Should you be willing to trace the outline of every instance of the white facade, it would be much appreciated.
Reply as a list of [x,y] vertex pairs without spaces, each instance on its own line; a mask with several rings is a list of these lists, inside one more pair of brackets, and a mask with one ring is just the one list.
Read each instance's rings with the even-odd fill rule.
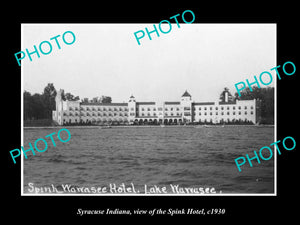
[[137,102],[133,95],[130,97],[128,103],[107,103],[91,102],[69,101],[63,101],[61,98],[61,90],[57,93],[56,102],[56,109],[53,113],[53,120],[56,121],[59,125],[68,124],[88,123],[95,124],[131,124],[135,123],[150,124],[183,124],[192,122],[209,123],[219,123],[241,121],[249,121],[255,124],[258,122],[257,108],[257,104],[256,100],[248,100],[228,102],[228,94],[224,102],[193,102],[190,94],[186,91],[178,102]]

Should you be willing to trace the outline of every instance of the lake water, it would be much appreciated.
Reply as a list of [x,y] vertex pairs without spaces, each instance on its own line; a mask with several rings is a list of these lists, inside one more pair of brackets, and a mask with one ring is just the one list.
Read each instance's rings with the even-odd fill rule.
[[67,127],[71,134],[70,142],[63,143],[58,140],[57,136],[53,136],[57,146],[53,147],[50,138],[44,136],[57,131],[61,128],[42,128],[24,129],[24,148],[29,149],[28,142],[34,143],[37,138],[46,138],[49,145],[47,151],[41,153],[37,151],[35,156],[28,152],[29,158],[24,160],[24,193],[28,193],[30,189],[28,183],[33,183],[35,187],[48,187],[52,185],[62,191],[61,185],[67,184],[77,187],[108,187],[112,184],[119,185],[123,183],[127,185],[133,184],[136,189],[143,193],[145,183],[149,186],[154,185],[161,187],[173,185],[179,185],[183,187],[214,187],[217,192],[228,193],[274,193],[274,157],[268,161],[262,161],[259,165],[254,159],[252,169],[248,163],[241,167],[243,172],[239,172],[235,164],[235,158],[247,155],[254,156],[253,150],[257,151],[264,146],[268,146],[274,142],[274,127],[240,126],[226,126],[224,127],[201,128],[187,127],[136,127],[101,129],[97,127],[85,128],[79,128]]

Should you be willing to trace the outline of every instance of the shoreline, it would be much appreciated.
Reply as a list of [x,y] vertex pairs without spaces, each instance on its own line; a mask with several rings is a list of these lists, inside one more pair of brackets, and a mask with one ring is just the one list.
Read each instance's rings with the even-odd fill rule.
[[107,127],[105,126],[59,126],[51,126],[23,127],[23,129],[43,129],[47,128],[51,129],[60,128],[71,128],[80,129],[84,128],[93,129],[106,129],[125,128],[197,128],[216,128],[221,127],[219,128],[232,127],[236,127],[241,126],[246,127],[244,126],[251,127],[274,127],[274,125],[271,125],[267,124],[265,125],[224,125],[224,127],[222,127],[219,125],[206,125],[209,127],[207,127],[203,125],[165,125],[164,127],[160,127],[160,125],[119,125]]

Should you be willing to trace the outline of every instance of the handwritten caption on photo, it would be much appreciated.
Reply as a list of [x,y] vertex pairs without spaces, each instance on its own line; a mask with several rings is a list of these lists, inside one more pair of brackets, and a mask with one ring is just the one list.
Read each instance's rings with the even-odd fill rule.
[[145,184],[138,187],[132,183],[128,184],[122,183],[121,184],[111,183],[107,185],[100,186],[96,186],[90,185],[82,186],[67,184],[56,185],[52,184],[47,186],[38,186],[33,183],[28,183],[28,193],[33,194],[120,194],[129,195],[134,194],[157,195],[171,194],[182,195],[190,194],[194,195],[198,195],[217,194],[222,193],[222,191],[218,191],[213,187],[208,186],[194,187],[186,187],[176,184],[171,184],[163,186],[153,185],[149,185]]

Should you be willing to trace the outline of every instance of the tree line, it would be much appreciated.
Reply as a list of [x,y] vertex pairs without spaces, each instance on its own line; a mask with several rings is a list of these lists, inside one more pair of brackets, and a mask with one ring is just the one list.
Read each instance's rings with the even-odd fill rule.
[[[25,90],[23,94],[24,104],[24,112],[23,110],[24,116],[24,120],[36,120],[47,119],[52,120],[52,111],[56,109],[56,105],[55,100],[57,93],[53,83],[48,83],[44,89],[42,94],[37,93],[33,94]],[[110,96],[103,96],[99,97],[94,97],[91,101],[87,98],[82,99],[82,102],[92,102],[109,103],[113,102]],[[61,96],[63,100],[75,101],[80,100],[79,96],[75,96],[71,93],[62,91]]]

